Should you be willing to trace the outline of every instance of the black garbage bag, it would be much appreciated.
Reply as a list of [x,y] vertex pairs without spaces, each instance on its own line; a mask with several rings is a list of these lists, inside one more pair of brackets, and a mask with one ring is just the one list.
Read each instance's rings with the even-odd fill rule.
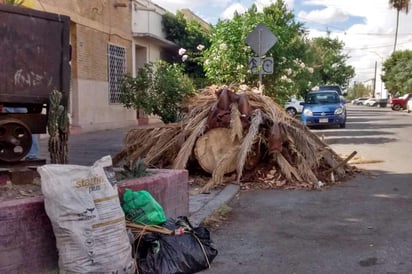
[[138,269],[140,274],[189,274],[198,272],[205,269],[209,268],[212,261],[217,256],[218,252],[214,247],[208,229],[202,226],[193,228],[187,217],[179,217],[175,220],[170,218],[162,226],[171,230],[178,231],[183,229],[186,232],[181,235],[167,235],[159,233],[153,233],[143,236],[140,240],[137,239],[135,245],[135,256],[137,261]]

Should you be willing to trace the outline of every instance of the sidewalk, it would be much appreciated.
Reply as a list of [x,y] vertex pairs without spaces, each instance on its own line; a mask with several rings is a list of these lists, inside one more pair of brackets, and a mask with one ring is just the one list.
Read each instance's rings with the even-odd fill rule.
[[[83,133],[73,134],[69,136],[69,164],[82,165],[91,165],[97,160],[104,156],[109,155],[113,156],[123,149],[123,140],[126,134],[132,127],[127,128],[121,128]],[[213,190],[208,194],[191,194],[189,198],[189,215],[192,225],[196,226],[221,206],[227,203],[239,192],[239,185],[227,185],[224,189]],[[51,163],[48,151],[48,138],[40,138],[40,151],[39,158],[47,160],[47,163]]]

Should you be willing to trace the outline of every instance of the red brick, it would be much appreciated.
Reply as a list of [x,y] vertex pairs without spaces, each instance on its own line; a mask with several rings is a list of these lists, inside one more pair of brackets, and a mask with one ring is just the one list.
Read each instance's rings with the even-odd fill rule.
[[10,179],[8,174],[0,174],[0,185],[6,185],[7,183]]

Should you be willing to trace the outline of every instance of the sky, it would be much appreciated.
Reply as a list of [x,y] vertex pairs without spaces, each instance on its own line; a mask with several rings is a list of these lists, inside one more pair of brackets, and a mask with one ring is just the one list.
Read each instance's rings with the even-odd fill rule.
[[[352,81],[364,82],[375,77],[375,62],[377,66],[377,92],[381,91],[384,97],[385,91],[380,79],[381,64],[393,51],[396,23],[396,10],[389,7],[389,0],[284,0],[290,10],[294,12],[296,21],[303,22],[311,37],[325,36],[328,30],[331,38],[338,38],[346,44],[344,50],[350,57],[347,63],[355,67],[356,75]],[[189,9],[209,23],[214,24],[220,19],[231,19],[235,11],[241,13],[250,8],[254,2],[259,8],[269,5],[277,0],[245,0],[241,1],[229,0],[153,0],[151,1],[172,12],[184,8]],[[397,50],[412,49],[412,10],[409,14],[400,13]]]

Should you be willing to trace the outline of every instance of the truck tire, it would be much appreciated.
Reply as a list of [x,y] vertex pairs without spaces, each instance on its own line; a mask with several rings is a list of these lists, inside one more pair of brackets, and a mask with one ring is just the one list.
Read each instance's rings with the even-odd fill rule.
[[396,111],[400,111],[402,108],[400,104],[396,104],[392,106],[392,109]]
[[286,111],[290,116],[295,117],[297,114],[297,110],[295,108],[291,107],[290,107],[286,109]]

